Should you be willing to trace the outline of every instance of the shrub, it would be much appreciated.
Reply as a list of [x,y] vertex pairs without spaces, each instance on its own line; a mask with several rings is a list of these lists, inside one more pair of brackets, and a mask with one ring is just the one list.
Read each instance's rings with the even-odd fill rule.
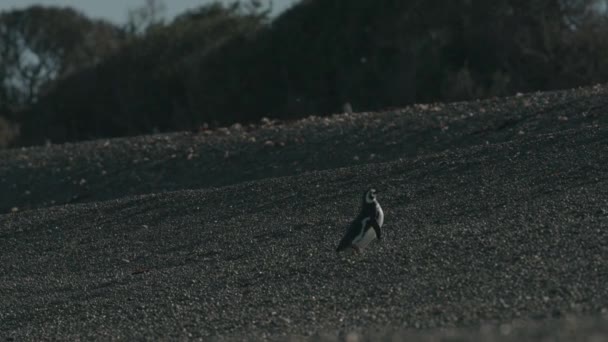
[[11,122],[3,116],[0,116],[0,149],[9,147],[15,142],[19,135],[19,125]]

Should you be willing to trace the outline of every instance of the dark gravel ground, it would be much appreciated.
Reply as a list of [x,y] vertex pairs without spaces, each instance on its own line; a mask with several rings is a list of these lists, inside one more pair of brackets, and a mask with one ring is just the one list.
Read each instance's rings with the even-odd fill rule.
[[313,117],[293,123],[275,124],[267,122],[255,127],[234,127],[194,134],[180,133],[94,141],[79,144],[53,145],[47,148],[34,148],[0,151],[0,213],[62,204],[87,202],[118,198],[131,195],[223,186],[259,179],[295,175],[303,172],[406,159],[452,149],[517,140],[533,135],[583,127],[605,127],[608,123],[608,86],[599,86],[556,92],[526,94],[509,98],[447,104],[425,104],[377,113],[343,114],[325,118]]
[[[605,126],[606,88],[598,87],[461,104],[417,106],[402,111],[315,119],[284,125],[269,125],[250,131],[232,128],[242,133],[156,136],[1,152],[3,186],[17,184],[2,201],[4,208],[19,207],[18,212],[0,215],[0,335],[8,340],[72,339],[243,339],[248,338],[334,340],[386,339],[469,340],[608,339],[608,166],[608,130]],[[361,192],[370,185],[377,186],[386,217],[384,242],[372,244],[361,256],[336,255],[334,248],[349,221],[357,214]],[[87,202],[48,207],[50,203]],[[188,159],[189,148],[199,155]]]

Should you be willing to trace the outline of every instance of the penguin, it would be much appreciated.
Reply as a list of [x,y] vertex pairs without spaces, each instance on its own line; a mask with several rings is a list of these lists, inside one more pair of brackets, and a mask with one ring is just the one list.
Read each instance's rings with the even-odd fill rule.
[[360,254],[362,249],[366,248],[368,244],[376,238],[381,242],[382,236],[381,228],[384,220],[384,213],[376,197],[377,192],[373,187],[364,193],[361,212],[351,224],[349,228],[337,247],[336,252],[340,252],[351,247],[355,253]]

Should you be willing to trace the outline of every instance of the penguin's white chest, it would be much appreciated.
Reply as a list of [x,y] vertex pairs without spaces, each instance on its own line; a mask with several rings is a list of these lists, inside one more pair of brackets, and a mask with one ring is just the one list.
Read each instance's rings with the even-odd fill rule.
[[381,228],[382,227],[384,218],[384,214],[382,209],[380,205],[377,203],[376,202],[377,220],[378,224]]
[[353,245],[355,245],[359,248],[362,249],[366,247],[372,241],[377,237],[374,229],[372,228],[367,229],[367,232],[365,229],[370,219],[371,218],[365,218],[365,219],[361,221],[362,226],[361,229],[361,233],[355,237],[353,241]]
[[[366,231],[365,229],[371,219],[372,218],[366,218],[361,221],[361,232],[353,241],[353,245],[356,245],[358,248],[362,249],[368,246],[373,240],[377,238],[377,235],[374,229],[371,227]],[[384,214],[380,205],[376,202],[376,219],[379,226],[382,227],[384,218]]]

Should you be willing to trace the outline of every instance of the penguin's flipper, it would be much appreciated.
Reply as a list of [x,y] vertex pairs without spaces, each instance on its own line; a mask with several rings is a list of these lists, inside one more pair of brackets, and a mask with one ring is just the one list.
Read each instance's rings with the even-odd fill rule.
[[380,227],[377,221],[375,219],[370,222],[371,226],[374,230],[376,234],[378,240],[380,241],[382,238],[381,228]]

